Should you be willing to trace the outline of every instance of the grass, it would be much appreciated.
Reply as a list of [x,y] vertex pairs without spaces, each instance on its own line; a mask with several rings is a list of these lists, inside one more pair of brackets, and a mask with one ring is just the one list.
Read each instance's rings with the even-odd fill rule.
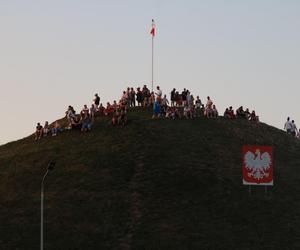
[[[199,118],[195,120],[151,120],[151,111],[137,108],[129,112],[129,124],[125,127],[111,127],[106,118],[97,118],[92,132],[83,134],[77,131],[65,132],[54,138],[45,138],[36,144],[32,136],[0,147],[0,249],[39,249],[40,187],[41,178],[49,161],[54,159],[58,162],[55,169],[46,179],[45,217],[45,249],[220,249],[300,249],[300,184],[299,162],[300,142],[288,136],[282,131],[262,123],[258,124],[241,120],[209,119]],[[251,197],[246,186],[242,186],[241,169],[241,149],[244,144],[273,145],[275,172],[274,187],[270,188],[266,197],[262,187],[253,187]]]

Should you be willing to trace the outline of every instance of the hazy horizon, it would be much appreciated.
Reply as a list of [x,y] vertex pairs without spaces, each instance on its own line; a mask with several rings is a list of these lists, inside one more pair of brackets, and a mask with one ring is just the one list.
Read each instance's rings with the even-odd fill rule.
[[168,95],[173,87],[181,90],[186,87],[195,96],[199,95],[203,102],[209,94],[215,103],[221,115],[228,106],[237,108],[241,105],[250,109],[255,109],[261,121],[281,129],[288,115],[295,120],[296,124],[300,125],[300,115],[297,111],[297,94],[300,90],[298,68],[300,51],[299,47],[300,37],[298,30],[300,26],[300,2],[294,1],[215,1],[104,1],[53,1],[41,2],[30,0],[25,2],[13,1],[0,1],[2,40],[0,64],[0,82],[1,86],[0,103],[3,108],[3,123],[0,136],[0,145],[33,134],[37,122],[53,121],[63,117],[68,105],[73,105],[78,112],[84,104],[91,105],[95,92],[100,94],[102,103],[119,99],[123,90],[127,88],[151,84],[151,38],[150,34],[151,18],[155,19],[157,30],[155,41],[155,85],[160,85],[163,92]]

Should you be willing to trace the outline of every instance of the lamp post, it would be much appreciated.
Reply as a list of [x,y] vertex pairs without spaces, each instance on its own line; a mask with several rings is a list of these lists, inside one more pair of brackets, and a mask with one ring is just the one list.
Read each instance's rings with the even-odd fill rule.
[[47,169],[43,177],[41,185],[41,217],[40,234],[40,250],[44,250],[44,241],[43,237],[44,231],[44,210],[44,182],[47,175],[49,171],[53,170],[54,166],[55,166],[55,162],[49,162]]

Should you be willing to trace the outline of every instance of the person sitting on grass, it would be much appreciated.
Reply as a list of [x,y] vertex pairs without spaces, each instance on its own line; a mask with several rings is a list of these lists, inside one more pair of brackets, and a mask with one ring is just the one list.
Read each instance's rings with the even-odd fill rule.
[[105,108],[104,108],[102,103],[100,103],[98,110],[99,115],[102,116],[104,115]]
[[43,134],[43,127],[39,124],[41,123],[37,123],[35,135],[35,141],[40,140],[42,138]]
[[61,132],[61,127],[58,121],[55,121],[55,122],[51,131],[52,132],[52,136],[57,136],[58,132]]
[[173,106],[174,107],[168,107],[166,111],[166,118],[173,119],[173,121],[176,117],[176,110],[177,108]]
[[250,121],[259,122],[259,118],[256,114],[254,110],[251,112],[250,119]]
[[[195,117],[199,117],[203,116],[202,104],[200,104],[200,105],[196,103],[195,108]],[[196,101],[197,103],[197,100]]]
[[223,115],[225,119],[230,119],[230,115],[229,110],[227,107],[226,110],[225,110]]
[[90,116],[90,114],[88,113],[83,113],[82,117],[81,118],[82,127],[81,128],[81,132],[86,132],[90,131],[92,126],[92,122]]
[[167,108],[168,106],[163,105],[165,106],[161,105],[160,104],[161,108],[161,116],[164,117],[165,117]]
[[230,119],[234,119],[235,117],[234,111],[232,106],[230,106],[229,109],[229,117]]
[[114,111],[114,108],[108,101],[107,104],[106,108],[104,112],[105,116],[107,116],[111,115]]
[[204,116],[205,112],[205,108],[204,104],[202,104],[200,109],[199,116]]
[[167,106],[166,110],[165,114],[166,112],[165,117],[166,118],[171,118],[172,116],[172,108],[168,106]]
[[173,107],[173,119],[177,118],[181,119],[182,118],[182,114],[179,108],[175,107],[174,109]]
[[67,111],[65,112],[66,114],[67,119],[70,123],[72,119],[76,117],[76,112],[72,106],[70,105],[69,104]]
[[200,99],[198,95],[196,98],[195,104],[197,109],[198,107],[200,109],[202,105],[201,99]]
[[183,110],[183,116],[187,119],[193,119],[193,113],[191,108],[186,102],[186,104]]
[[161,101],[161,105],[166,109],[166,108],[169,104],[169,102],[165,94]]
[[50,130],[49,124],[48,121],[46,121],[43,128],[43,136],[45,137],[49,134]]
[[236,118],[245,118],[245,113],[242,106],[240,106],[236,111]]
[[70,120],[67,127],[66,126],[66,130],[80,129],[81,127],[81,116],[85,113],[81,113],[81,115],[80,116],[76,116]]

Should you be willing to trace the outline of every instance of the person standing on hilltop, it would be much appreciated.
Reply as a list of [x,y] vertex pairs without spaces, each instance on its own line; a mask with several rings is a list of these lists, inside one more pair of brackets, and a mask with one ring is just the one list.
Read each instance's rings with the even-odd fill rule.
[[143,98],[143,107],[145,107],[149,106],[149,100],[151,93],[150,95],[150,91],[147,87],[147,85],[144,85],[142,90]]
[[43,128],[43,136],[46,137],[50,131],[49,124],[48,120],[47,122],[46,120]]
[[135,107],[136,105],[135,99],[136,97],[136,92],[135,92],[133,87],[131,87],[130,92],[130,107]]
[[182,106],[184,107],[186,103],[187,92],[185,87],[181,94]]
[[157,86],[157,90],[155,94],[157,97],[158,98],[156,98],[159,103],[161,103],[162,93],[162,92],[159,86]]
[[175,99],[176,90],[174,87],[173,90],[171,92],[170,97],[171,103],[171,107],[174,107],[175,105],[176,97]]
[[296,137],[297,133],[298,130],[294,121],[295,120],[292,120],[291,129],[291,133],[293,137]]
[[41,139],[43,134],[43,127],[39,124],[41,123],[37,123],[35,135],[35,141],[36,141]]
[[94,102],[94,104],[96,107],[97,110],[100,103],[100,98],[96,92],[94,100],[93,99]]
[[188,89],[186,92],[186,105],[189,106],[190,106],[191,99],[191,95]]
[[202,104],[202,103],[198,95],[196,98],[195,104],[196,116],[196,117],[200,117],[200,111]]
[[292,124],[290,120],[290,117],[288,117],[286,122],[284,126],[284,130],[288,133],[286,134],[291,134]]
[[153,106],[153,114],[152,119],[156,118],[160,118],[161,112],[161,107],[159,102],[157,101],[159,100],[155,100]]
[[143,103],[143,94],[141,90],[140,91],[140,87],[137,88],[136,96],[136,100],[139,107],[141,107]]
[[211,115],[212,108],[213,102],[210,98],[210,96],[207,96],[207,101],[205,109],[205,116],[209,118]]

